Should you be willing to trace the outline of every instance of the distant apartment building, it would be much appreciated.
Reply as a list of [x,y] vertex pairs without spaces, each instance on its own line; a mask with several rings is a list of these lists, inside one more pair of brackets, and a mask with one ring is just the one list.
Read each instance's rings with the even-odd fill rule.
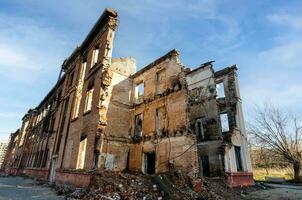
[[4,160],[7,148],[8,143],[6,142],[8,141],[3,141],[5,140],[1,141],[0,142],[0,169]]
[[25,114],[21,128],[16,133],[12,134],[4,170],[11,174],[25,174],[55,183],[59,185],[65,183],[80,186],[89,186],[93,176],[108,171],[120,171],[127,170],[150,174],[167,172],[173,169],[180,170],[193,177],[212,176],[225,176],[231,187],[253,184],[252,171],[243,117],[236,65],[217,71],[213,70],[213,62],[207,62],[194,69],[187,68],[180,61],[178,51],[172,50],[136,72],[136,61],[132,58],[112,58],[113,42],[118,23],[118,15],[114,10],[106,9],[82,43],[63,63],[59,80],[36,108],[30,110]]

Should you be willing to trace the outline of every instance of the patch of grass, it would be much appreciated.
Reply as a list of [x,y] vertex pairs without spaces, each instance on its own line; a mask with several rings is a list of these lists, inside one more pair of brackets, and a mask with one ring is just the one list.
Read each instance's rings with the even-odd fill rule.
[[267,170],[264,168],[254,168],[253,171],[253,176],[256,181],[265,181],[265,176],[276,177],[283,177],[287,180],[292,180],[293,178],[293,173],[291,169],[289,168],[268,168]]

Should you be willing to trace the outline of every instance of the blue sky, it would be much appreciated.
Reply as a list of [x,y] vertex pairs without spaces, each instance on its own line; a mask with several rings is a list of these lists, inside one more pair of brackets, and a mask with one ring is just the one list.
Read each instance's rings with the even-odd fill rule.
[[158,1],[150,0],[129,0],[125,1],[117,0],[62,1],[54,0],[50,1],[32,0],[0,0],[0,134],[0,138],[8,137],[9,133],[16,130],[21,124],[21,118],[29,108],[37,106],[42,99],[56,82],[60,67],[63,61],[84,38],[97,19],[106,7],[110,7],[119,12],[120,22],[114,45],[114,57],[121,57],[132,56],[137,60],[138,68],[140,68],[174,48],[178,49],[181,53],[181,59],[184,65],[193,68],[206,61],[215,60],[215,70],[234,64],[238,64],[241,91],[246,119],[251,118],[254,105],[269,102],[277,105],[288,111],[299,114],[302,110],[302,13],[302,1],[260,0],[256,1],[244,0],[173,0]]

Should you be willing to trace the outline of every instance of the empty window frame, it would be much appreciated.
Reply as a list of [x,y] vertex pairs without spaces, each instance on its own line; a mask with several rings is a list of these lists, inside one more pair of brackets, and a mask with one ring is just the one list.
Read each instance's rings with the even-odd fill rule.
[[[57,92],[56,97],[54,101],[55,108],[59,107],[61,101],[62,95],[62,90],[60,89],[61,90]],[[37,121],[34,122],[37,123]]]
[[80,105],[81,99],[81,95],[76,95],[72,114],[72,119],[74,119],[78,117]]
[[27,120],[24,124],[23,131],[22,129],[21,139],[19,145],[20,146],[22,146],[24,142],[24,140],[26,133],[29,122]]
[[71,87],[73,83],[74,73],[73,71],[70,75],[69,80],[68,87]]
[[60,128],[60,132],[62,132],[64,128],[66,118],[67,112],[69,101],[69,96],[68,96],[65,101],[64,105],[63,116],[61,122]]
[[135,116],[135,119],[134,124],[135,122],[134,129],[134,133],[136,137],[142,137],[142,129],[143,115],[141,114],[139,114]]
[[56,146],[56,149],[55,154],[58,154],[60,149],[62,137],[62,134],[59,134],[58,139]]
[[229,130],[229,123],[228,114],[226,113],[222,113],[220,114],[220,118],[221,128],[222,132],[228,132]]
[[51,135],[54,131],[54,127],[56,118],[54,117],[52,117],[51,124],[50,125],[49,132]]
[[45,120],[41,123],[43,124],[42,127],[43,132],[48,132],[48,131],[50,124],[50,118],[45,118]]
[[86,135],[82,135],[80,141],[78,156],[77,161],[76,169],[82,169],[84,168],[85,158],[86,149],[87,141],[87,137]]
[[92,105],[92,101],[93,93],[94,89],[93,88],[89,89],[86,93],[86,98],[84,112],[87,112],[91,110]]
[[166,83],[165,81],[166,77],[165,70],[161,70],[157,72],[156,75],[156,93],[159,94],[163,92],[164,92]]
[[88,62],[84,61],[81,66],[81,67],[78,83],[78,90],[76,94],[72,115],[72,119],[74,119],[78,117],[80,107],[80,103],[82,98],[82,88],[85,75],[86,67],[87,63]]
[[85,60],[82,64],[79,78],[79,83],[84,81],[86,69],[87,63]]
[[99,159],[100,155],[101,143],[101,139],[100,137],[96,137],[95,139],[95,143],[94,147],[95,145],[94,156],[94,168],[99,168],[99,162],[100,164]]
[[138,84],[137,84],[135,88],[135,99],[138,99],[143,96],[144,92],[144,83],[142,82]]
[[155,128],[158,135],[161,135],[165,127],[165,122],[166,112],[165,107],[161,107],[156,109],[155,122]]
[[98,61],[99,51],[99,47],[95,47],[95,48],[92,53],[91,67],[93,67]]
[[42,166],[40,167],[45,168],[47,163],[48,155],[49,150],[47,148],[46,151],[44,153],[43,161],[42,162]]
[[204,130],[202,120],[201,118],[200,118],[196,120],[195,126],[195,130],[198,142],[199,141],[201,141],[205,139]]
[[237,171],[243,171],[242,163],[241,154],[241,147],[239,146],[234,146],[235,154],[236,161]]
[[216,88],[217,98],[225,98],[225,90],[223,82],[219,82],[221,83],[216,84]]

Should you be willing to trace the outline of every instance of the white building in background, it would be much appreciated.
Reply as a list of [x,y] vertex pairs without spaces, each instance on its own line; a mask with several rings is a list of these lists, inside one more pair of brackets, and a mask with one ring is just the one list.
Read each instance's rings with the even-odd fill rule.
[[5,140],[0,140],[0,169],[1,167],[3,162],[6,152],[8,144],[9,143]]

